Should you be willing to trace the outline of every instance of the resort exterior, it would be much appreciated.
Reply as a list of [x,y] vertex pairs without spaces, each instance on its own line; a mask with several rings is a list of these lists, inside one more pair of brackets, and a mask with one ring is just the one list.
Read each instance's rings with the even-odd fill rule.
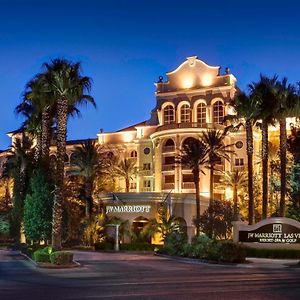
[[[191,170],[175,162],[183,145],[189,138],[198,138],[201,133],[211,129],[223,130],[225,126],[223,121],[226,115],[235,113],[229,104],[238,90],[235,77],[227,67],[223,72],[219,66],[211,66],[196,57],[196,55],[188,58],[173,71],[166,73],[166,78],[160,76],[156,84],[156,103],[148,120],[133,125],[115,132],[98,132],[96,141],[103,151],[128,159],[136,161],[136,173],[131,178],[129,192],[126,192],[125,179],[118,178],[116,183],[117,189],[114,193],[98,194],[95,201],[107,205],[106,214],[131,221],[134,226],[141,227],[150,219],[156,217],[158,208],[162,200],[168,200],[172,207],[172,213],[186,225],[189,238],[194,235],[193,219],[196,213],[195,202],[195,188]],[[235,153],[230,155],[230,161],[220,160],[217,164],[213,180],[215,184],[214,198],[221,200],[231,199],[232,193],[231,189],[218,188],[218,184],[224,171],[230,171],[247,168],[246,142],[245,131],[242,127],[239,131],[229,132],[225,139],[226,144],[231,145]],[[205,174],[200,175],[200,208],[202,213],[207,209],[209,202],[209,187],[210,179],[209,170],[204,170]],[[67,142],[67,155],[65,159],[66,168],[70,167],[75,146],[79,146],[84,140]],[[258,158],[261,136],[259,130],[254,130],[254,152]],[[270,140],[278,144],[278,129],[271,129]],[[9,152],[3,151],[0,156],[2,167]],[[17,131],[9,133],[13,144],[15,138],[21,134]],[[56,146],[50,146],[50,158],[56,155]],[[254,169],[258,168],[257,161],[254,161]]]

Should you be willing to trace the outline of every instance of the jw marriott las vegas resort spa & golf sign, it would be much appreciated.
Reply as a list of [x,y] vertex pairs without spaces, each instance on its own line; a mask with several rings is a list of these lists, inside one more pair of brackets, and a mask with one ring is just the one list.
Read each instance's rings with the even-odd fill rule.
[[291,247],[292,248],[300,248],[300,223],[292,219],[286,218],[277,217],[275,218],[269,218],[261,221],[254,225],[247,225],[244,223],[238,221],[234,223],[234,242],[245,243],[247,246],[259,248],[264,248],[264,246],[270,246],[273,248]]

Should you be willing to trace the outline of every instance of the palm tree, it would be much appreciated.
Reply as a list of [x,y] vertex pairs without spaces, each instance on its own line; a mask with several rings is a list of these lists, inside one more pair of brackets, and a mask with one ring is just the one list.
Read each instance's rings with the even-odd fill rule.
[[239,219],[238,218],[238,194],[246,188],[248,182],[247,177],[245,171],[237,170],[235,170],[230,172],[228,171],[224,173],[224,177],[220,180],[220,184],[219,186],[224,188],[229,187],[232,189],[233,193],[234,213],[235,220]]
[[231,105],[234,107],[236,114],[234,115],[228,115],[227,119],[239,123],[234,125],[234,127],[239,128],[242,126],[245,126],[246,136],[247,166],[248,174],[248,221],[251,226],[254,222],[254,198],[253,175],[253,151],[254,147],[253,138],[253,128],[257,121],[258,117],[258,103],[254,97],[249,96],[242,92],[239,92],[234,98]]
[[26,84],[25,91],[23,95],[23,99],[21,103],[16,107],[16,112],[19,114],[23,114],[26,118],[24,125],[25,130],[33,134],[36,139],[35,154],[35,160],[40,160],[47,161],[49,155],[49,151],[51,135],[51,128],[53,116],[53,107],[51,104],[50,94],[47,92],[45,84],[44,85],[42,74],[37,74],[35,78],[30,81]]
[[276,93],[275,86],[277,81],[277,77],[276,75],[271,78],[267,77],[263,75],[260,75],[260,80],[249,85],[250,95],[258,102],[259,114],[259,118],[261,119],[262,145],[262,175],[263,181],[262,204],[262,217],[263,219],[267,218],[268,206],[268,127],[271,125],[275,126],[275,117],[274,117],[276,101]]
[[216,130],[212,129],[205,132],[201,135],[201,139],[208,148],[208,164],[210,171],[210,205],[214,197],[214,173],[216,164],[221,160],[219,159],[224,159],[230,162],[230,158],[229,154],[233,154],[235,150],[231,150],[232,144],[225,145],[225,138],[228,131],[226,128],[224,131]]
[[279,148],[280,152],[280,175],[281,173],[280,181],[281,185],[280,192],[280,216],[283,217],[285,216],[286,190],[286,172],[287,158],[286,154],[287,150],[287,140],[286,121],[286,117],[296,116],[296,113],[300,111],[299,98],[297,96],[295,87],[291,84],[287,84],[287,79],[285,76],[281,81],[277,81],[276,86],[276,115],[279,122],[280,130],[280,144]]
[[209,150],[208,146],[201,140],[193,138],[189,138],[184,142],[181,154],[176,157],[176,162],[183,166],[189,167],[192,171],[195,186],[196,196],[195,194],[196,206],[196,217],[195,221],[196,227],[196,235],[198,236],[200,233],[200,225],[199,221],[200,217],[200,172],[204,174],[203,167],[207,166],[208,162],[208,158]]
[[13,232],[15,236],[15,240],[16,244],[19,244],[20,240],[21,225],[23,216],[23,210],[25,197],[28,184],[29,174],[30,165],[32,161],[32,140],[27,136],[24,133],[21,138],[17,138],[14,143],[11,150],[10,156],[9,156],[5,166],[4,173],[8,175],[14,179],[13,194],[13,207],[12,214]]
[[99,148],[95,141],[89,139],[80,144],[82,146],[77,146],[74,151],[72,155],[71,165],[77,167],[74,169],[72,168],[69,173],[78,176],[83,177],[84,181],[84,185],[86,206],[86,218],[90,219],[93,208],[93,199],[92,195],[95,183],[96,178],[100,171],[103,166],[103,162],[101,159],[99,152]]
[[124,179],[125,181],[125,189],[127,193],[129,192],[130,188],[130,181],[137,170],[136,165],[136,159],[130,158],[119,159],[115,156],[114,156],[110,158],[110,163],[114,174]]
[[46,63],[44,65],[46,71],[42,76],[42,80],[44,85],[56,107],[56,122],[57,130],[56,134],[57,150],[56,183],[53,212],[52,245],[55,249],[61,249],[62,206],[64,197],[63,195],[64,177],[64,159],[66,152],[66,139],[67,131],[68,111],[70,106],[76,107],[80,104],[92,103],[95,107],[94,99],[90,96],[85,94],[90,92],[91,86],[91,79],[81,75],[81,67],[80,63],[75,63],[75,64],[64,59],[53,59],[50,64]]

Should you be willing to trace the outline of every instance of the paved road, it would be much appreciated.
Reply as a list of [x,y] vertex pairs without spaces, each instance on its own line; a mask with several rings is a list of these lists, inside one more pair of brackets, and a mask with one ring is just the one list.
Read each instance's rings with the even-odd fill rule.
[[244,267],[196,264],[184,263],[150,255],[75,252],[75,257],[82,264],[82,268],[58,270],[41,269],[33,267],[31,263],[17,255],[11,256],[11,253],[0,251],[0,300],[29,299],[53,300],[68,299],[211,299],[299,299],[300,291],[300,268],[278,267],[269,268],[264,265],[255,264]]

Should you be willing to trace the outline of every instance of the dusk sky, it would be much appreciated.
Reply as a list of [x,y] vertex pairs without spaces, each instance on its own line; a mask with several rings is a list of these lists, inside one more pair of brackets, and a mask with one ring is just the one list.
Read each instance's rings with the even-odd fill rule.
[[26,83],[37,73],[41,71],[41,65],[52,58],[64,57],[75,62],[81,60],[84,74],[93,78],[92,95],[97,103],[97,109],[81,107],[82,118],[71,120],[68,130],[68,139],[95,137],[101,127],[106,131],[114,131],[149,118],[151,109],[155,106],[154,83],[158,77],[174,69],[189,56],[196,55],[210,65],[228,67],[238,80],[238,87],[246,90],[247,84],[258,79],[260,72],[269,75],[276,73],[281,77],[286,75],[292,84],[300,79],[300,4],[296,1],[188,1],[176,1],[172,0],[158,1],[93,1],[89,0],[81,1],[46,0],[32,1],[0,0],[0,79],[1,85],[0,108],[0,150],[9,147],[9,140],[5,133],[16,129],[22,124],[22,119],[14,114],[14,109],[19,102]]

